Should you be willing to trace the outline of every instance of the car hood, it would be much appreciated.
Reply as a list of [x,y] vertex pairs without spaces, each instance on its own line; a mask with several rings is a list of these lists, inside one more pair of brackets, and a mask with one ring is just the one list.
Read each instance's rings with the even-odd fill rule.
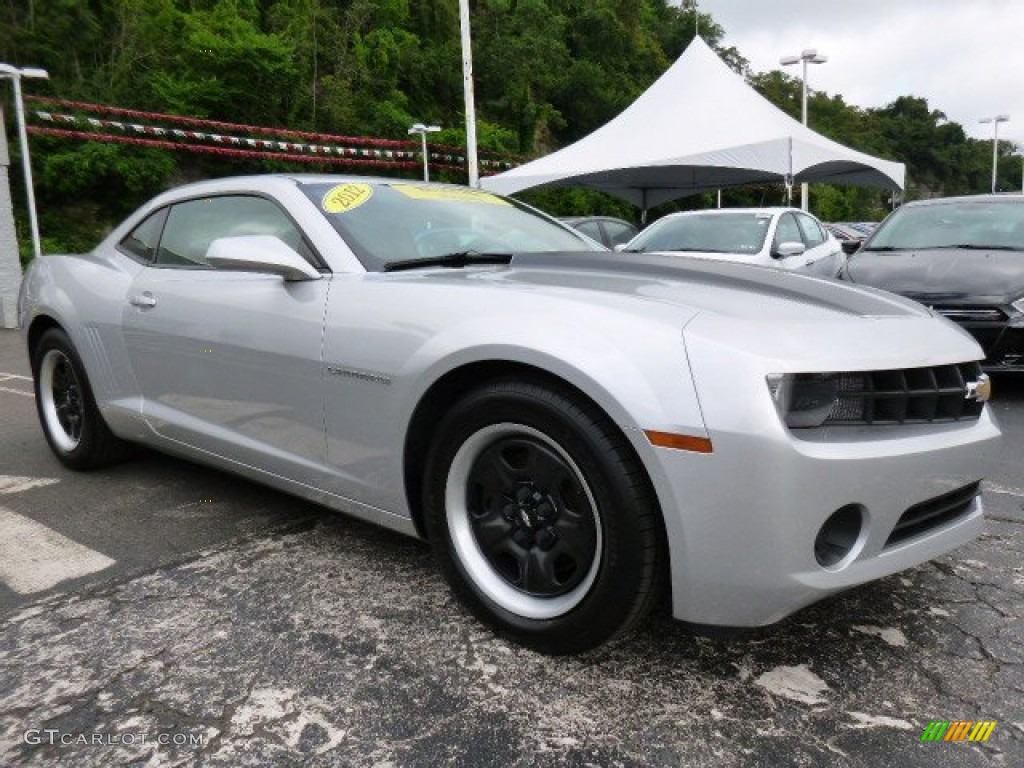
[[802,323],[819,322],[826,316],[893,317],[928,316],[927,310],[917,304],[885,292],[772,268],[720,260],[702,259],[674,253],[598,254],[552,253],[518,255],[513,259],[510,272],[495,278],[508,282],[629,296],[675,305],[693,312],[712,313],[744,320]]
[[873,286],[928,302],[981,303],[1006,304],[1024,294],[1024,253],[1017,251],[989,251],[974,249],[922,249],[902,251],[861,251],[849,260],[846,273],[852,282]]
[[[542,316],[551,333],[589,333],[600,326],[610,348],[626,340],[680,328],[689,353],[744,358],[765,372],[856,370],[927,366],[984,357],[970,334],[944,318],[934,316],[925,306],[890,292],[773,268],[669,254],[528,254],[514,257],[510,267],[476,274],[495,288],[516,290],[517,298],[487,295],[488,308],[502,303]],[[570,330],[555,330],[572,323]]]

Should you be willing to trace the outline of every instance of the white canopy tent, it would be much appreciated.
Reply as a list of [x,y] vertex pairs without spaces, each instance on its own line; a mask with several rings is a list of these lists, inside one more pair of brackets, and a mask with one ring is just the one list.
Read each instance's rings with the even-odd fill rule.
[[858,152],[817,134],[770,103],[733,71],[701,38],[696,38],[681,56],[649,89],[613,120],[572,145],[511,170],[480,180],[483,188],[506,195],[534,187],[583,186],[599,189],[644,209],[677,198],[707,190],[763,183],[821,182],[903,189],[906,166]]

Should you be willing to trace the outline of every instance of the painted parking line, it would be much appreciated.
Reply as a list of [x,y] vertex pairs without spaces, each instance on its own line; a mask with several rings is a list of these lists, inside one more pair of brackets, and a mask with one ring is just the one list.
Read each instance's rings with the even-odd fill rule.
[[17,389],[12,386],[6,386],[5,384],[15,385],[23,381],[28,382],[32,381],[31,377],[13,373],[0,371],[0,392],[19,395],[26,397],[34,398],[34,393],[31,391],[26,391],[21,389]]
[[46,478],[19,476],[14,476],[0,475],[0,494],[15,494],[35,488],[42,487],[58,483],[60,479],[54,478]]
[[1006,495],[1024,498],[1024,489],[1009,487],[991,483],[986,481],[983,486],[985,491],[988,492],[1000,495]]
[[29,392],[8,387],[0,386],[0,392],[19,395],[30,398],[34,398],[35,396],[33,392]]
[[0,580],[16,593],[26,595],[44,591],[64,581],[89,575],[113,566],[116,561],[71,539],[44,525],[5,508],[0,507],[0,562]]

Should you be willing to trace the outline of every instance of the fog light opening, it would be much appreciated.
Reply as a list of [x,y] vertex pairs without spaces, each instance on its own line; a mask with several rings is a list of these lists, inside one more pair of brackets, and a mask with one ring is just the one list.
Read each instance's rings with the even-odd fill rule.
[[856,504],[850,504],[842,507],[834,512],[821,527],[815,540],[814,547],[815,557],[820,566],[828,568],[833,567],[848,558],[860,539],[864,524],[863,506]]

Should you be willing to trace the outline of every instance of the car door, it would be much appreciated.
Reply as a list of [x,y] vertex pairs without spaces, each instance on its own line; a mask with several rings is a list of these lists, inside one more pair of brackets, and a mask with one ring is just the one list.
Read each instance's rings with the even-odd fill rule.
[[812,216],[799,212],[791,214],[796,218],[806,247],[805,256],[805,263],[807,270],[813,274],[825,277],[836,277],[841,269],[843,256],[840,244],[829,236],[822,226]]
[[321,341],[330,280],[286,281],[277,275],[219,270],[207,264],[204,257],[210,242],[220,236],[274,234],[310,258],[312,253],[297,226],[274,201],[254,195],[223,195],[175,203],[156,215],[166,216],[159,243],[125,296],[122,324],[126,350],[142,395],[142,412],[149,425],[163,437],[237,461],[302,481],[310,481],[325,458]]

